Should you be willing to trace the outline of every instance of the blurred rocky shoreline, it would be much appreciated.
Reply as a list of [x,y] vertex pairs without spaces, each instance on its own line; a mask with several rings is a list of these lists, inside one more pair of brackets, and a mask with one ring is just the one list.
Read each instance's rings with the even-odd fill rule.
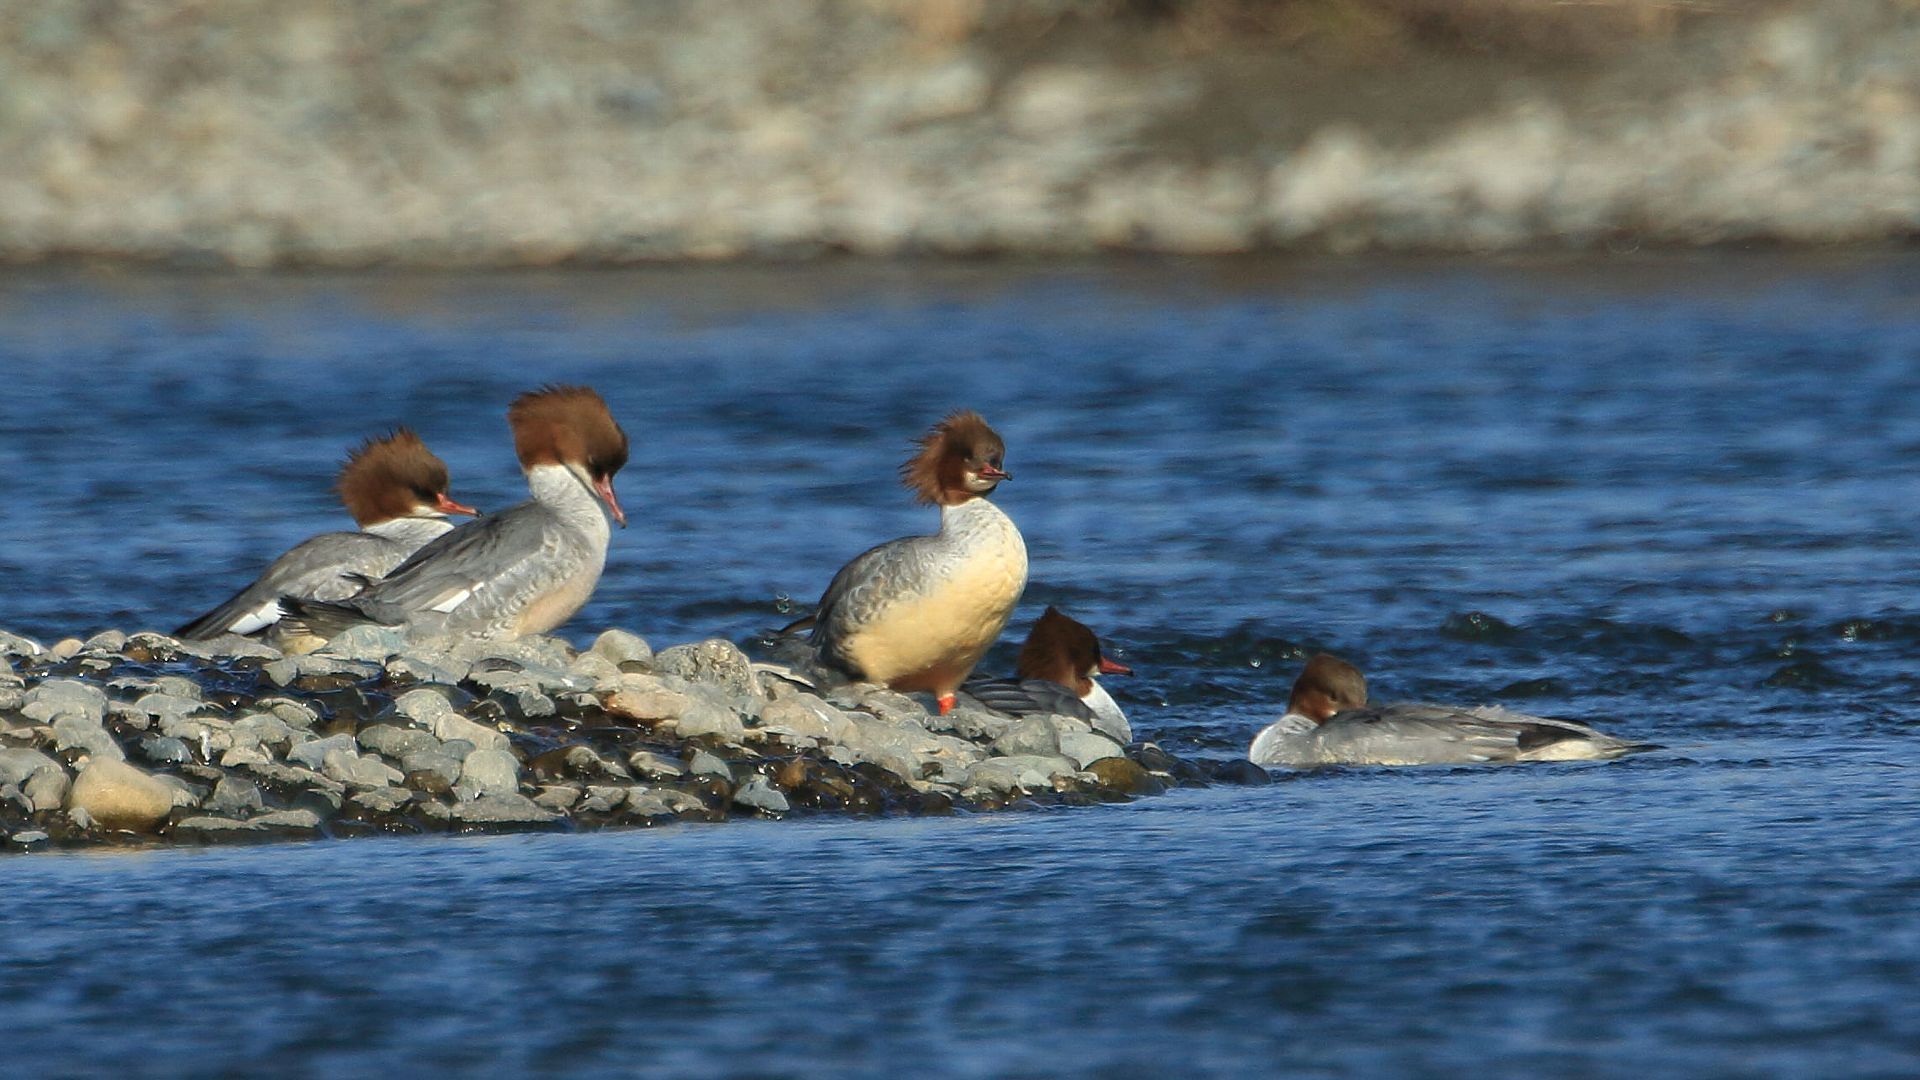
[[1055,716],[1012,718],[964,704],[944,717],[904,694],[858,687],[821,696],[775,674],[755,670],[737,645],[718,639],[653,651],[635,634],[609,629],[584,652],[547,636],[429,650],[409,649],[389,630],[360,626],[311,655],[289,655],[239,638],[219,652],[161,635],[112,631],[49,646],[0,632],[0,850],[26,851],[99,845],[192,844],[365,835],[581,829],[812,814],[941,814],[1123,801],[1183,784],[1264,782],[1265,774],[1244,762],[1191,762],[1144,743],[1128,747],[1082,720]]
[[1908,240],[1920,223],[1920,10],[1900,0],[1706,6],[1618,0],[1576,6],[1514,0],[1439,5],[1411,0],[852,0],[506,3],[96,3],[7,3],[0,38],[0,260],[110,259],[194,266],[497,266],[813,256],[826,253],[1071,255],[1098,252],[1437,251]]

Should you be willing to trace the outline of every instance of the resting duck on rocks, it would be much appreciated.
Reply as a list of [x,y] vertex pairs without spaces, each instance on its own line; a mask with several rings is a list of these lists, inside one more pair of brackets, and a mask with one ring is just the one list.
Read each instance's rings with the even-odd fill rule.
[[553,630],[571,618],[590,597],[603,570],[610,539],[609,516],[623,527],[627,521],[614,492],[613,479],[627,461],[629,442],[598,393],[584,386],[552,386],[518,396],[507,412],[516,450],[532,493],[531,500],[455,530],[426,545],[380,581],[351,599],[324,603],[288,598],[289,619],[319,638],[331,638],[352,625],[373,624],[399,629],[413,639],[510,638]]
[[1132,742],[1132,731],[1123,710],[1098,681],[1098,675],[1132,675],[1132,669],[1106,657],[1093,630],[1049,606],[1032,628],[1016,662],[1016,677],[1011,679],[972,678],[963,687],[964,692],[988,708],[1010,715],[1051,714],[1081,718],[1124,745]]
[[1527,715],[1498,707],[1459,708],[1410,702],[1369,707],[1365,678],[1356,667],[1326,653],[1312,656],[1294,685],[1286,714],[1256,735],[1246,756],[1255,764],[1269,766],[1468,764],[1496,762],[1593,760],[1612,758],[1651,746],[1617,739],[1578,722]]
[[338,474],[335,490],[360,528],[358,532],[328,532],[309,538],[276,559],[253,582],[216,607],[180,627],[173,636],[190,641],[209,641],[227,634],[257,635],[272,629],[284,617],[280,597],[287,595],[334,602],[355,596],[434,539],[452,530],[448,514],[474,515],[477,511],[450,498],[448,468],[411,430],[401,428],[384,437],[371,439],[352,451]]
[[1011,476],[1003,469],[1005,443],[976,412],[962,410],[947,416],[920,440],[918,452],[902,466],[902,479],[921,503],[940,507],[939,532],[893,540],[861,554],[836,573],[817,606],[809,641],[813,664],[854,680],[878,683],[899,691],[932,693],[943,715],[954,707],[957,690],[1001,632],[1023,593],[1029,567],[1023,539],[1011,520],[986,497]]

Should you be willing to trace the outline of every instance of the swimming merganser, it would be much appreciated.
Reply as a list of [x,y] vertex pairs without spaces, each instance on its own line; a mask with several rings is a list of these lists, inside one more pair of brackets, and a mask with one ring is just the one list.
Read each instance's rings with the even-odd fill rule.
[[961,409],[938,423],[919,442],[920,450],[901,467],[902,480],[921,503],[940,507],[941,525],[937,534],[896,539],[859,555],[836,574],[819,602],[810,639],[816,663],[852,678],[934,695],[943,714],[954,708],[956,691],[1003,629],[1025,587],[1028,562],[1023,539],[1011,520],[985,497],[1012,476],[1003,470],[1004,442],[977,413]]
[[1274,766],[1459,764],[1497,762],[1593,760],[1610,758],[1653,747],[1607,736],[1581,723],[1524,714],[1498,707],[1459,708],[1409,703],[1369,706],[1364,676],[1353,666],[1329,654],[1312,656],[1293,688],[1286,715],[1257,734],[1247,754],[1254,764]]
[[630,443],[598,394],[585,386],[551,386],[516,397],[507,413],[517,452],[533,497],[516,507],[461,527],[432,542],[363,593],[338,603],[288,602],[290,618],[324,639],[360,622],[399,628],[415,639],[506,638],[549,631],[567,621],[590,597],[602,572],[610,538],[609,515],[624,528],[626,519],[614,493],[613,478],[626,462]]
[[276,559],[257,579],[223,603],[174,631],[177,638],[206,641],[228,634],[254,635],[273,627],[284,615],[278,599],[287,594],[322,600],[340,600],[352,597],[399,565],[421,547],[454,527],[444,519],[448,514],[475,515],[477,511],[448,497],[448,468],[410,429],[400,428],[385,437],[370,439],[350,452],[337,477],[335,489],[361,531],[322,533],[303,542]]
[[1032,628],[1017,660],[1015,679],[972,678],[965,683],[962,690],[990,709],[1011,715],[1052,714],[1088,720],[1099,730],[1125,745],[1132,741],[1132,731],[1123,711],[1097,679],[1098,675],[1132,675],[1132,669],[1106,657],[1093,630],[1049,606]]

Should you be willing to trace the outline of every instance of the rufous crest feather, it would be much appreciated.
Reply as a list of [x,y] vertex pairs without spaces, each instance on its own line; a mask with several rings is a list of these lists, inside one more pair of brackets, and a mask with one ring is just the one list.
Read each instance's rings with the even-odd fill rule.
[[965,477],[969,461],[993,460],[996,468],[1005,451],[1004,442],[979,414],[971,410],[957,410],[935,425],[917,441],[918,451],[901,466],[901,478],[904,485],[915,494],[916,502],[925,505],[953,505],[977,496],[966,488]]
[[585,467],[595,479],[615,475],[628,460],[629,439],[612,416],[600,394],[587,386],[550,385],[522,394],[511,403],[507,417],[514,435],[516,453],[524,469],[547,464],[577,464]]
[[1017,660],[1016,671],[1021,679],[1043,679],[1067,686],[1082,696],[1092,688],[1088,674],[1099,664],[1102,655],[1098,639],[1091,629],[1049,606],[1033,626]]
[[446,464],[429,450],[414,432],[402,426],[386,436],[371,438],[350,452],[336,479],[335,488],[347,510],[362,527],[410,516],[423,507],[432,507],[448,489],[449,475]]

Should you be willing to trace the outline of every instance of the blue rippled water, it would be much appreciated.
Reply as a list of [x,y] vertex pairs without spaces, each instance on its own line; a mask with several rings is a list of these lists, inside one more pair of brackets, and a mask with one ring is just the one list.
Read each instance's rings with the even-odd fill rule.
[[1920,843],[1915,840],[1920,621],[1920,258],[1709,255],[1602,261],[1140,263],[1087,266],[857,264],[495,275],[258,277],[14,273],[0,280],[0,466],[11,480],[0,559],[0,625],[38,637],[174,625],[245,579],[264,558],[340,518],[327,484],[344,447],[395,422],[414,424],[452,467],[457,498],[495,508],[523,497],[501,414],[514,392],[550,379],[595,383],[635,438],[621,493],[633,519],[573,637],[620,624],[657,641],[753,636],[869,543],[930,524],[891,479],[907,439],[953,405],[979,407],[1007,437],[1014,480],[998,499],[1028,534],[1035,577],[1018,624],[1055,602],[1097,628],[1141,675],[1114,687],[1142,734],[1188,754],[1232,756],[1276,709],[1305,649],[1331,648],[1366,667],[1379,697],[1491,702],[1582,718],[1666,749],[1607,765],[1317,772],[1261,788],[1193,789],[1121,807],[914,821],[795,820],[618,834],[333,842],[234,850],[10,858],[0,864],[0,1002],[12,1067],[40,1075],[480,1073],[718,1075],[1910,1075],[1920,1071]]

